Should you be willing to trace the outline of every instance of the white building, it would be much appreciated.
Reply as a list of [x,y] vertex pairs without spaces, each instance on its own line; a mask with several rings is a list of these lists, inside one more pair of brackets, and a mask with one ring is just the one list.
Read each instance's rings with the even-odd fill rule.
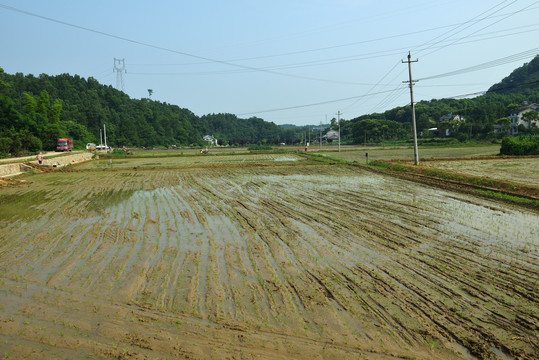
[[439,136],[446,136],[444,137],[450,136],[452,131],[455,132],[457,131],[461,124],[465,122],[465,118],[462,116],[457,114],[453,115],[453,113],[449,113],[446,115],[441,116],[438,122],[438,126],[437,128]]
[[[529,127],[528,121],[524,120],[522,117],[523,114],[529,111],[534,111],[539,112],[539,104],[535,103],[530,104],[524,103],[524,105],[517,109],[516,113],[510,115],[511,121],[511,134],[514,135],[518,134],[518,126],[521,125],[528,129]],[[530,122],[536,126],[539,125],[537,121]]]
[[208,142],[210,145],[214,145],[217,146],[217,139],[212,135],[205,135],[203,138],[203,140]]
[[323,136],[323,140],[330,142],[339,140],[339,132],[335,130],[330,130]]

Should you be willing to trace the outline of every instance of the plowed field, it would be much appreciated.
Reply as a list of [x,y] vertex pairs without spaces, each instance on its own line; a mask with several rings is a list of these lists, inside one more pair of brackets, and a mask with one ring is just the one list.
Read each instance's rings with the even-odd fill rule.
[[462,160],[423,162],[422,166],[429,166],[469,175],[488,177],[495,179],[502,180],[539,187],[539,158],[516,158],[511,158],[472,160]]
[[403,359],[538,358],[539,220],[535,213],[463,194],[446,191],[345,166],[302,164],[284,159],[278,166],[238,163],[196,167],[180,165],[144,169],[128,163],[111,171],[99,166],[34,175],[25,184],[0,189],[0,356],[9,359],[82,359],[86,358],[141,359],[359,359]]

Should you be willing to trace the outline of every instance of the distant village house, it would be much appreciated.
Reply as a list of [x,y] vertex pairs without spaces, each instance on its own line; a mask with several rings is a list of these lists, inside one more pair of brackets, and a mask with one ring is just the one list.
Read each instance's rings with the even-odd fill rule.
[[331,142],[334,141],[338,141],[339,139],[339,135],[338,131],[334,130],[330,130],[322,137],[323,141]]
[[518,134],[518,129],[519,125],[523,125],[527,130],[531,126],[539,126],[538,121],[531,121],[531,124],[522,117],[526,112],[533,111],[539,112],[539,104],[535,103],[529,104],[526,101],[523,106],[519,107],[516,111],[516,113],[510,115],[511,123],[511,127],[510,134],[514,135]]
[[451,136],[451,132],[456,132],[460,126],[466,119],[462,116],[457,114],[453,115],[453,113],[448,113],[448,114],[441,116],[438,122],[438,128],[431,128],[427,130],[432,133],[441,137],[446,137]]
[[209,145],[213,145],[217,146],[218,145],[217,140],[213,135],[205,135],[203,138],[203,140],[209,143]]

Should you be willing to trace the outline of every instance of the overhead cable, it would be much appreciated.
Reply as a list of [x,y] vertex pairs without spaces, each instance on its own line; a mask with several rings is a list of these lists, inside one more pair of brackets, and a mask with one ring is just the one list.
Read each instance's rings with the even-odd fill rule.
[[529,50],[502,58],[494,60],[488,62],[465,68],[449,72],[417,79],[418,81],[422,81],[434,79],[451,76],[459,75],[467,73],[486,69],[502,65],[536,56],[539,52],[539,48],[534,48]]
[[264,113],[281,111],[294,109],[308,107],[328,104],[333,103],[341,102],[350,100],[354,100],[365,97],[370,96],[378,95],[395,91],[393,90],[379,91],[381,92],[367,94],[356,96],[344,98],[325,101],[320,102],[301,105],[287,107],[279,108],[254,111],[237,114],[239,116]]
[[287,77],[316,81],[339,83],[345,83],[352,84],[349,82],[341,82],[325,79],[321,79],[310,77],[290,74],[269,70],[239,64],[228,61],[219,60],[194,54],[176,50],[152,44],[131,39],[82,26],[70,23],[41,15],[16,8],[2,4],[0,4],[0,8],[2,8],[30,16],[57,23],[63,25],[94,33],[119,40],[155,49],[173,53],[197,59],[243,69],[265,73]]

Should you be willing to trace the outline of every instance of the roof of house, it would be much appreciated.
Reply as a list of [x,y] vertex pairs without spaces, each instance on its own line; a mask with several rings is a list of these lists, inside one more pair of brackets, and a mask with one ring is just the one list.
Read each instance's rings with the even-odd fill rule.
[[532,104],[526,104],[522,106],[517,109],[517,113],[521,114],[519,113],[525,112],[531,110],[536,110],[536,112],[539,108],[539,104],[535,103],[530,103]]

